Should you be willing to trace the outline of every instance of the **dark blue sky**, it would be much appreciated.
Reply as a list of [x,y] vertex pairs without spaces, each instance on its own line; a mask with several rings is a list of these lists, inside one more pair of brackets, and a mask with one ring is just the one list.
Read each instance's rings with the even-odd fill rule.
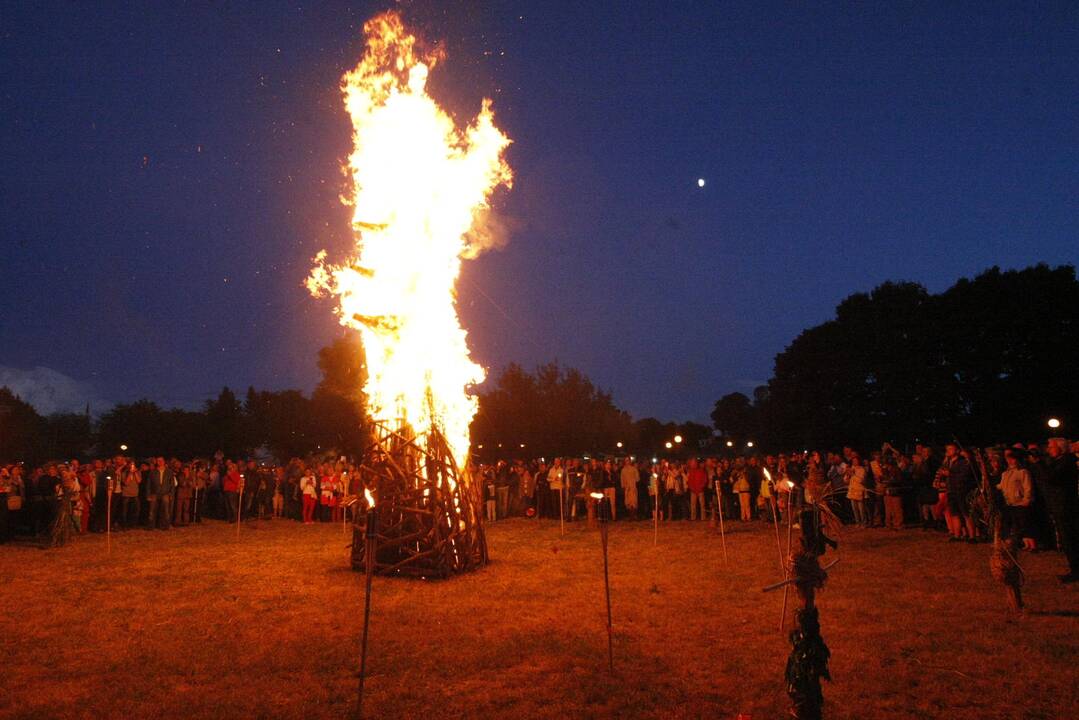
[[338,89],[340,77],[362,54],[361,23],[380,9],[395,6],[429,38],[443,40],[449,57],[432,78],[432,93],[466,118],[487,94],[495,99],[496,122],[516,141],[508,153],[517,184],[495,204],[515,233],[506,248],[468,264],[460,287],[461,311],[477,359],[494,370],[513,360],[531,366],[551,358],[582,369],[637,417],[704,418],[720,394],[750,390],[770,377],[773,359],[802,329],[829,319],[838,300],[888,279],[916,280],[935,292],[988,267],[1079,262],[1079,6],[1073,3],[792,4],[700,2],[522,2],[284,3],[7,3],[0,14],[0,368],[48,367],[89,384],[97,397],[115,401],[147,396],[165,405],[196,406],[222,386],[311,389],[317,380],[316,351],[340,333],[328,302],[311,300],[301,285],[314,254],[325,246],[338,258],[349,244],[340,165],[351,140]]

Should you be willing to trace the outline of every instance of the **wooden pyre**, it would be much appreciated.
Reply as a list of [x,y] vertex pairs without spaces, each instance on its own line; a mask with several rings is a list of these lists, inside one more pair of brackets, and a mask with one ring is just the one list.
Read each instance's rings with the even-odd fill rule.
[[[378,575],[400,575],[422,578],[444,578],[481,567],[487,563],[488,557],[478,485],[467,472],[458,468],[441,433],[433,429],[422,442],[407,430],[394,430],[376,423],[374,444],[363,460],[361,469],[365,486],[374,491],[379,519],[374,571]],[[365,513],[356,511],[351,554],[352,569],[365,571]]]

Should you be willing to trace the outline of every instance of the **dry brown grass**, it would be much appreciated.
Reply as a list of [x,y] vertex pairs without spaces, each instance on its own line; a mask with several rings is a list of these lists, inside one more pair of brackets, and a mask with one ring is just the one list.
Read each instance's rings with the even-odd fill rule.
[[[724,566],[718,537],[703,524],[675,523],[662,527],[657,549],[648,523],[617,523],[610,533],[616,669],[607,673],[600,544],[596,531],[575,524],[562,540],[556,525],[514,520],[488,529],[493,563],[481,572],[446,582],[375,579],[366,709],[369,717],[656,718],[734,718],[740,711],[758,719],[784,717],[786,702],[782,676],[789,645],[777,627],[783,593],[760,593],[780,575],[773,533],[763,524],[728,529],[729,568]],[[163,533],[140,531],[115,536],[110,557],[101,536],[80,538],[67,548],[47,552],[22,545],[0,547],[0,663],[0,716],[19,718],[134,718],[345,717],[355,694],[363,577],[346,569],[347,554],[340,526],[305,527],[289,522],[248,523],[237,540],[232,528],[220,523]],[[945,544],[936,533],[851,531],[841,539],[841,559],[820,599],[824,637],[831,647],[833,682],[825,686],[827,718],[1073,718],[1079,715],[1079,589],[1056,583],[1063,561],[1056,555],[1025,556],[1029,613],[1019,621],[1008,619],[1003,593],[989,577],[987,547]]]

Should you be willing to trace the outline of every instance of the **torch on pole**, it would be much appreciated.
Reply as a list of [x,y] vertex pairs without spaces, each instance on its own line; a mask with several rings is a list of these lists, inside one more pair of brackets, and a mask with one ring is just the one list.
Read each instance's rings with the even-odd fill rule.
[[659,495],[658,474],[654,472],[652,474],[653,506],[654,526],[654,547],[658,547],[658,531],[659,501],[660,497]]
[[361,644],[361,661],[356,709],[354,716],[357,720],[363,717],[363,703],[371,599],[372,579],[375,566],[375,555],[377,551],[378,517],[375,506],[375,499],[368,488],[364,492],[368,508],[366,514],[364,560],[365,558],[365,591],[364,614]]
[[610,506],[603,493],[594,492],[590,494],[597,504],[603,559],[604,578],[607,613],[607,625],[609,669],[613,674],[613,650],[612,619],[608,562],[608,522],[610,518]]
[[[770,503],[772,511],[780,568],[782,573],[784,570],[784,564],[782,546],[779,532],[777,506],[778,501],[777,494],[778,490],[776,485],[773,481],[771,474],[767,468],[762,468],[766,479],[770,488]],[[788,504],[788,513],[789,511],[789,502]]]
[[245,477],[242,473],[240,476],[240,483],[237,508],[236,529],[236,536],[239,538],[241,522],[241,516],[243,504],[243,495],[245,482],[244,481]]
[[[788,517],[786,562],[790,561],[792,549],[792,533],[795,484],[789,480],[787,482],[788,496],[788,507],[787,511]],[[780,625],[780,631],[782,631],[785,625],[786,616],[789,596],[790,584],[788,583],[784,585],[784,595],[782,613]],[[789,580],[789,572],[785,562],[783,567],[785,578]]]

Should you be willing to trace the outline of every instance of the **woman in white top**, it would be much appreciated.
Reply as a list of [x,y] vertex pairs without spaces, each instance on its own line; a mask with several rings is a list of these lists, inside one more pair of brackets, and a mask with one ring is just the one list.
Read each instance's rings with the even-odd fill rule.
[[316,479],[314,473],[307,467],[300,481],[300,488],[302,495],[302,512],[304,524],[313,524],[313,517],[317,501],[316,488]]
[[1030,508],[1033,497],[1033,487],[1030,471],[1019,465],[1019,455],[1013,448],[1005,451],[1006,469],[1002,472],[1000,483],[996,486],[1002,493],[1005,503],[1002,519],[1001,533],[1005,537],[1022,538],[1023,549],[1031,551],[1035,549],[1035,541],[1025,531],[1028,525]]
[[865,484],[866,476],[866,469],[857,455],[852,455],[851,462],[845,474],[847,485],[847,498],[851,502],[855,523],[862,527],[869,527],[869,521],[865,502],[867,493]]

